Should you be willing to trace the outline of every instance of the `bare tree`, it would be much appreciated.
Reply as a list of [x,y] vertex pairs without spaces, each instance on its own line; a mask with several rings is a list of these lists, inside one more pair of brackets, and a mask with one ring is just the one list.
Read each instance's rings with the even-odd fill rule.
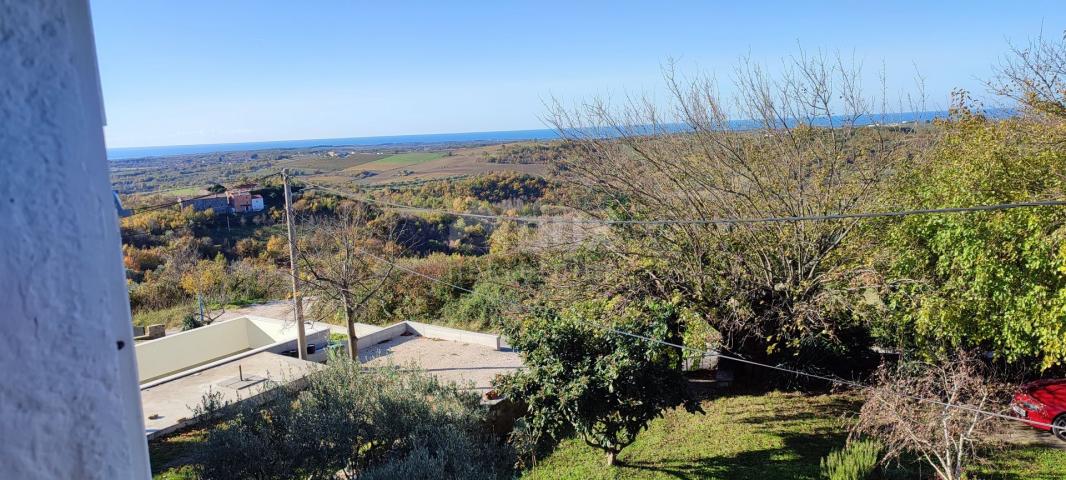
[[[980,363],[971,355],[959,355],[938,365],[909,363],[896,367],[882,366],[876,375],[877,386],[866,390],[866,399],[853,430],[855,434],[872,437],[882,442],[886,448],[885,460],[890,460],[904,453],[916,455],[934,468],[940,478],[946,480],[962,479],[966,468],[979,454],[978,446],[988,442],[999,426],[994,417],[975,411],[995,409],[1001,405],[999,396],[1002,390],[987,380]],[[969,407],[965,408],[948,408],[945,404]]]
[[1061,118],[1066,117],[1066,30],[1057,40],[1042,35],[1032,40],[1026,46],[1012,46],[1010,52],[997,68],[995,78],[987,84],[993,92],[1012,99],[1030,110]]
[[[589,208],[590,216],[610,212],[623,219],[705,220],[735,218],[767,218],[828,215],[874,209],[884,178],[904,159],[915,136],[911,127],[877,125],[887,102],[867,97],[861,88],[861,69],[857,62],[821,55],[801,54],[785,62],[782,74],[773,77],[760,66],[746,60],[736,69],[731,97],[720,96],[715,80],[704,76],[685,81],[670,64],[664,72],[671,99],[666,108],[651,98],[628,98],[619,109],[602,99],[571,110],[555,102],[549,121],[582,152],[558,162],[559,169],[577,185],[588,189],[607,203]],[[666,263],[690,298],[701,303],[732,346],[756,355],[796,348],[811,337],[835,335],[834,316],[848,305],[829,285],[846,274],[841,246],[858,224],[852,220],[813,222],[763,222],[723,224],[670,224],[627,228],[620,237],[642,239],[640,244],[625,239],[614,243],[615,253],[623,259],[639,254]]]
[[303,231],[298,244],[298,258],[307,288],[315,298],[314,308],[322,312],[342,312],[347,327],[348,337],[348,354],[352,360],[358,361],[357,335],[355,329],[355,322],[361,312],[386,283],[393,269],[393,264],[373,258],[395,259],[400,249],[395,242],[396,232],[390,229],[383,234],[367,225],[373,214],[366,205],[348,203],[338,207],[336,216],[331,218],[314,218],[301,226]]

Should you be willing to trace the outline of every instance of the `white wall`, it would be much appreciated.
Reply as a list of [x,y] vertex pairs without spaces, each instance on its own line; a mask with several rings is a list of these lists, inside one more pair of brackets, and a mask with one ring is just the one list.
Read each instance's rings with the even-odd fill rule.
[[257,326],[244,318],[237,318],[169,336],[141,343],[136,346],[136,354],[139,371],[139,381],[143,382],[149,379],[172,373],[248,349],[252,349],[274,343],[264,331],[255,337],[262,342],[252,345],[249,340],[249,330],[259,330]]
[[[164,379],[168,381],[180,372],[188,373],[219,362],[232,360],[234,355],[247,356],[259,351],[269,351],[278,353],[295,348],[296,328],[287,322],[262,317],[246,316],[219,322],[192,330],[137,344],[135,348],[139,372],[139,381],[143,383],[142,388],[159,383]],[[308,342],[324,344],[328,341],[328,328],[318,326],[307,331]]]
[[149,474],[128,305],[114,202],[110,187],[102,132],[103,114],[88,6],[85,0],[0,0],[0,233],[0,442],[0,474],[5,478],[56,478],[101,479],[146,478]]

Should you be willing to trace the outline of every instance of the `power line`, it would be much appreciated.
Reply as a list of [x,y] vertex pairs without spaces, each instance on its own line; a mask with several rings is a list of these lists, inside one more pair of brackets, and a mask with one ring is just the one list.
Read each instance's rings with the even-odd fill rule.
[[[791,369],[775,365],[766,364],[725,354],[712,350],[704,350],[628,332],[605,326],[606,331],[616,334],[658,344],[738,362],[829,382],[835,384],[844,385],[859,389],[868,389],[872,387],[858,382]],[[1053,425],[980,409],[972,406],[961,404],[954,404],[937,400],[908,395],[901,396],[926,403],[938,405],[948,408],[953,408],[1013,421],[1049,428],[1058,428]],[[363,254],[401,270],[458,290],[470,293],[475,293],[470,289],[466,288],[401,265],[362,249],[359,249]],[[511,302],[520,308],[527,309],[526,305],[513,301]]]
[[[530,223],[636,224],[645,225],[696,224],[724,224],[790,222],[891,217],[899,217],[913,215],[959,213],[1053,206],[1066,206],[1066,201],[1039,201],[965,207],[898,211],[810,216],[774,217],[747,219],[679,220],[653,220],[639,221],[611,220],[550,220],[546,222],[539,218],[472,214],[414,207],[366,198],[362,198],[348,193],[306,182],[309,186],[346,197],[396,208],[450,214],[475,218],[517,221],[526,221]],[[605,330],[615,334],[729,360],[860,389],[867,389],[872,387],[858,382],[762,363],[709,350],[703,350],[620,330],[607,326]],[[1020,422],[1041,427],[1057,428],[1053,425],[980,409],[972,406],[907,395],[902,396],[918,401],[963,410],[996,418]],[[406,272],[467,293],[476,293],[471,289],[463,287],[399,264],[360,248],[357,248],[361,253]],[[519,308],[528,308],[523,304],[512,301]]]
[[888,218],[918,215],[965,213],[995,211],[1023,208],[1066,206],[1066,200],[1033,201],[961,207],[955,207],[878,212],[849,213],[803,216],[791,216],[748,218],[730,218],[674,220],[666,219],[644,220],[574,219],[479,214],[412,206],[365,197],[312,183],[305,182],[308,186],[341,196],[397,210],[450,215],[492,221],[509,221],[534,224],[629,225],[645,225],[656,226],[679,225],[726,225],[772,223],[794,223],[810,221],[826,221],[850,219]]

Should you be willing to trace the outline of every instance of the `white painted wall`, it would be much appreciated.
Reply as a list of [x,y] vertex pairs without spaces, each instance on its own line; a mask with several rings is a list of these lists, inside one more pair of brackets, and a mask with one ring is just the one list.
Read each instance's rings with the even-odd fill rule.
[[268,335],[261,333],[267,338],[265,343],[260,337],[255,344],[249,341],[249,328],[256,329],[255,325],[250,323],[246,318],[237,318],[139,344],[135,348],[139,370],[139,382],[183,370],[195,365],[214,360],[250,349],[254,349],[272,343]]
[[0,220],[0,440],[0,473],[4,478],[93,479],[147,478],[149,474],[130,320],[114,202],[109,183],[102,128],[103,113],[89,12],[86,0],[0,0]]
[[[153,385],[162,375],[178,373],[209,362],[213,363],[238,354],[250,355],[259,351],[279,352],[294,347],[288,345],[296,340],[296,328],[285,322],[261,317],[247,316],[219,322],[192,330],[137,344],[135,348],[140,382],[150,380]],[[328,329],[320,326],[307,333],[310,343],[325,344],[328,339]]]

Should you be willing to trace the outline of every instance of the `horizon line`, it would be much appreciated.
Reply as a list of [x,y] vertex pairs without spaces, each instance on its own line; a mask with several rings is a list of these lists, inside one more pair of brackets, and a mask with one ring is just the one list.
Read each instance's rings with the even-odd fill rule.
[[277,140],[252,140],[206,143],[126,146],[106,147],[109,151],[114,150],[195,147],[225,145],[234,145],[264,143],[299,142],[305,142],[325,140],[369,139],[444,135],[465,135],[491,133],[510,133],[554,130],[554,128],[532,128],[501,130],[482,130],[455,132],[414,133],[335,137],[307,138],[292,138]]

